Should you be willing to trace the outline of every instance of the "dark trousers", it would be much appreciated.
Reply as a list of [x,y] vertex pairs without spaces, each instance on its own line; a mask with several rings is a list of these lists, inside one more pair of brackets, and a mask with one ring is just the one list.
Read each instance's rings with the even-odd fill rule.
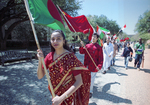
[[141,68],[140,67],[142,60],[142,54],[136,54],[135,56],[135,60],[134,64],[137,65],[137,68]]

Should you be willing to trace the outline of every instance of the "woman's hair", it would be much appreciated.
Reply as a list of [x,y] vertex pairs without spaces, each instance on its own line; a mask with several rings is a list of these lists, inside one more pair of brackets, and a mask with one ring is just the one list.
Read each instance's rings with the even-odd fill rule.
[[[71,51],[69,47],[65,38],[65,35],[62,30],[56,30],[52,32],[53,35],[54,32],[58,32],[62,35],[63,39],[64,41],[65,39],[65,43],[63,44],[63,48],[69,51]],[[53,46],[51,44],[51,40],[50,42],[51,52],[54,52],[55,50]]]

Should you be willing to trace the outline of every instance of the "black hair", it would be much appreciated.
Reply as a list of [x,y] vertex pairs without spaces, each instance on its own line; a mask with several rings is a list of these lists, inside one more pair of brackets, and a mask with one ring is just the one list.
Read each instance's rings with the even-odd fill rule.
[[[62,35],[63,39],[64,41],[65,39],[65,43],[63,44],[63,48],[69,51],[71,51],[71,50],[68,45],[66,40],[65,35],[62,30],[55,30],[51,33],[53,34],[54,32],[58,32]],[[51,40],[50,42],[51,52],[54,52],[55,50],[53,46],[51,44]]]
[[100,36],[96,33],[92,34],[97,36],[97,40],[99,37]]
[[97,44],[98,42],[99,35],[96,33],[92,34],[97,36]]

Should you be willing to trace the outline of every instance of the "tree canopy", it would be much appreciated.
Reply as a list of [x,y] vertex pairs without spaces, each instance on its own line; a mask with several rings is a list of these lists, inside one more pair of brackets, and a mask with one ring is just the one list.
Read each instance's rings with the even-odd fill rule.
[[[118,33],[118,32],[120,28],[118,24],[115,22],[117,21],[109,20],[106,16],[102,15],[101,16],[93,15],[95,16],[89,15],[87,16],[86,16],[89,22],[95,30],[96,32],[96,25],[97,25],[106,29],[110,30],[111,36]],[[86,41],[87,43],[88,41],[88,39],[89,33],[85,34],[78,32],[79,33],[75,33],[79,35],[81,39]],[[68,26],[67,25],[66,32],[66,33],[68,40],[72,40],[72,37],[70,37],[75,35],[75,34],[69,30]],[[121,36],[123,34],[121,31]],[[116,35],[119,36],[119,35],[120,34]],[[105,41],[105,36],[104,39]]]
[[117,21],[109,20],[106,16],[102,15],[98,16],[94,15],[95,16],[88,15],[87,18],[88,20],[95,29],[96,29],[96,25],[100,25],[99,26],[104,28],[110,30],[111,35],[117,34],[120,28],[118,24],[115,22]]
[[137,21],[135,28],[136,26],[135,31],[136,32],[137,32],[141,34],[146,33],[148,33],[148,31],[150,28],[150,11],[145,11],[147,12],[143,12],[145,13],[139,17],[138,22]]
[[[6,42],[8,37],[15,27],[22,22],[29,20],[28,17],[25,7],[24,2],[23,0],[1,0],[0,3],[0,15],[1,13],[0,18],[0,45],[1,49],[6,49]],[[77,10],[79,10],[81,5],[81,2],[79,2],[75,0],[53,0],[54,4],[55,4],[59,5],[61,9],[62,9],[70,14],[75,15],[73,16],[77,15]],[[9,24],[6,23],[10,22],[9,23]]]
[[136,32],[138,32],[138,34],[131,38],[133,40],[131,41],[136,41],[140,38],[142,38],[144,42],[145,42],[150,39],[150,32],[149,34],[150,26],[150,11],[146,10],[148,11],[144,12],[144,14],[140,16],[139,15],[138,23],[137,21],[135,28],[136,26],[135,31]]
[[77,10],[78,11],[80,8],[81,10],[81,5],[82,1],[74,0],[52,0],[55,5],[59,5],[60,8],[64,11],[73,16],[77,16],[78,14]]

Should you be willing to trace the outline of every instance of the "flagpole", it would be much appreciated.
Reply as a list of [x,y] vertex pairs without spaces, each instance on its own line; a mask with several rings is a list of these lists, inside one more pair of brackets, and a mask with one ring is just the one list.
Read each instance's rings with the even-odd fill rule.
[[121,28],[117,34],[116,35],[120,32],[120,30],[122,30],[126,28],[126,23],[123,28]]
[[[39,43],[36,33],[34,25],[32,19],[31,21],[32,17],[30,13],[30,11],[28,5],[28,1],[26,0],[24,0],[25,5],[27,13],[28,14],[31,25],[34,35],[34,36],[36,43],[38,49],[41,49]],[[44,57],[42,57],[42,63],[44,67],[44,70],[48,81],[48,85],[49,84],[52,95],[53,99],[55,96],[55,95],[51,82],[46,68],[44,60]]]
[[[58,8],[67,21],[74,31],[76,34],[76,30],[74,28],[65,16],[61,10],[57,4],[57,6]],[[85,49],[91,59],[97,69],[97,66],[94,61],[90,54],[86,48],[84,45],[84,47]],[[78,37],[81,42],[82,41],[79,36],[78,34]]]
[[117,31],[119,32],[115,35],[117,36],[117,34],[121,31]]

